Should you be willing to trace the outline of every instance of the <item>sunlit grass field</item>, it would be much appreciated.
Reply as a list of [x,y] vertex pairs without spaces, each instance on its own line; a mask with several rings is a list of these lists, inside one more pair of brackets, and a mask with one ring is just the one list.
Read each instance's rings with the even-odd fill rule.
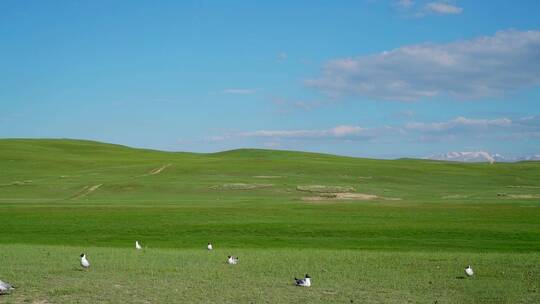
[[[309,153],[261,150],[238,150],[213,154],[175,153],[136,149],[87,141],[61,140],[0,140],[0,278],[19,287],[10,295],[0,297],[0,303],[405,303],[540,303],[540,162],[526,162],[507,164],[466,164],[404,159],[400,160],[371,160]],[[326,194],[297,190],[313,186],[352,188],[351,199],[342,200]],[[312,288],[294,288],[292,278],[307,273],[314,279]],[[80,270],[78,257],[81,252],[87,253],[92,265],[88,271]],[[239,255],[240,263],[234,266],[224,264],[228,254]],[[473,278],[464,278],[463,267],[472,264],[476,274]],[[139,240],[146,248],[138,253],[134,248],[134,240]],[[210,240],[217,250],[209,252],[204,248]],[[370,195],[368,199],[355,199],[360,194]]]
[[[1,245],[0,259],[9,261],[9,266],[2,269],[2,275],[9,277],[20,286],[12,295],[0,298],[8,303],[235,303],[431,303],[534,303],[538,301],[538,277],[540,258],[539,254],[415,252],[393,252],[384,250],[288,249],[217,249],[211,252],[197,249],[160,249],[148,248],[138,252],[130,248],[40,246],[18,245]],[[310,289],[292,286],[292,277],[303,275],[306,271],[313,277],[314,285]],[[85,250],[92,265],[88,271],[78,268],[78,254]],[[478,274],[472,278],[464,278],[462,266],[472,261]],[[227,265],[224,258],[232,253],[240,257],[239,265]]]

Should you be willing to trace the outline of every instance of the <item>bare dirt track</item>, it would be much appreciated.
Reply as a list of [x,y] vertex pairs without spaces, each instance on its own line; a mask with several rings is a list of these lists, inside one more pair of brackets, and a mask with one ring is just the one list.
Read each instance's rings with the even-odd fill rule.
[[85,186],[81,191],[71,198],[71,199],[75,199],[84,197],[95,191],[103,185],[104,184],[96,184],[98,185],[89,186]]

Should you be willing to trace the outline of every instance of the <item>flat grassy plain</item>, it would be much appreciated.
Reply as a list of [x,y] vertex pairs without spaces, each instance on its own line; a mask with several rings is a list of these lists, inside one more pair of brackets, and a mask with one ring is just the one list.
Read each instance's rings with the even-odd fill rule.
[[[372,160],[310,153],[245,149],[211,154],[176,153],[137,149],[88,141],[0,139],[0,278],[19,286],[13,294],[0,297],[0,303],[304,303],[540,303],[540,162],[482,164],[468,164],[406,159],[396,160]],[[297,186],[354,187],[353,193],[379,196],[370,200],[320,198],[318,193],[298,191]],[[313,288],[295,288],[291,279],[307,272],[314,278]],[[86,252],[92,264],[88,271],[78,270],[78,254]],[[241,264],[232,267],[223,263],[228,254],[239,255]],[[472,263],[477,275],[473,278],[463,278],[463,268]],[[141,253],[134,250],[134,240],[140,240],[145,248]],[[205,246],[210,240],[217,250],[206,252]]]

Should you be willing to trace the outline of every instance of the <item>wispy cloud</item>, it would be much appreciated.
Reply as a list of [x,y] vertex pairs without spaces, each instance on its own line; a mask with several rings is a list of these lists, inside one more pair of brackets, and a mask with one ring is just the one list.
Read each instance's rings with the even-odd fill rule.
[[324,66],[320,77],[306,80],[306,85],[320,90],[332,96],[357,95],[386,100],[413,101],[447,95],[463,99],[470,99],[497,96],[523,88],[540,85],[540,31],[524,31],[508,30],[499,32],[494,35],[474,39],[442,44],[429,43],[405,46],[392,50],[372,55],[332,60]]
[[469,129],[484,129],[490,127],[508,127],[512,125],[512,120],[506,118],[490,119],[473,119],[462,117],[458,117],[452,120],[443,122],[433,122],[429,123],[419,122],[413,122],[405,124],[405,128],[409,130],[432,132],[442,132],[454,129],[464,128]]
[[310,111],[323,106],[331,103],[331,101],[312,100],[302,99],[294,100],[281,97],[275,97],[271,99],[273,104],[277,107],[277,112],[283,114],[288,113],[299,110],[302,111]]
[[398,0],[394,2],[394,5],[399,7],[408,8],[414,5],[414,1],[410,0]]
[[210,142],[215,142],[224,141],[230,138],[230,136],[228,135],[219,135],[215,136],[211,136],[204,139],[205,141]]
[[392,115],[394,118],[403,119],[410,119],[414,117],[415,116],[415,112],[411,110],[405,110],[397,112]]
[[414,122],[405,124],[404,128],[412,138],[417,138],[421,141],[428,141],[432,142],[468,138],[479,138],[495,140],[521,140],[534,138],[538,138],[540,134],[540,116],[531,116],[514,119],[505,118],[485,119],[480,119],[460,117],[451,120],[440,122]]
[[424,17],[430,15],[456,15],[461,14],[464,10],[463,8],[454,3],[454,1],[446,0],[427,2],[424,0],[415,1],[411,0],[397,0],[392,3],[393,7],[403,12],[412,17]]
[[408,142],[440,142],[445,141],[481,139],[498,140],[524,140],[540,137],[540,116],[532,116],[513,119],[503,117],[490,119],[460,117],[448,120],[435,122],[412,122],[387,126],[369,127],[364,127],[356,125],[339,125],[326,129],[268,129],[229,133],[205,138],[205,141],[211,142],[255,138],[263,139],[267,142],[283,142],[293,140],[344,141],[363,141],[393,143]]
[[244,95],[253,94],[257,92],[258,91],[257,89],[245,88],[230,88],[222,90],[222,93],[227,94],[237,94]]
[[288,54],[285,52],[280,52],[277,57],[277,61],[281,63],[282,62],[283,62],[288,59]]
[[463,12],[463,8],[460,7],[446,2],[429,2],[431,3],[427,3],[424,9],[426,12],[430,13],[446,15],[449,14],[460,14]]
[[244,132],[239,134],[240,136],[247,137],[262,137],[285,138],[342,138],[361,135],[367,130],[358,126],[346,125],[340,125],[330,129],[314,130],[313,129],[307,130],[260,130],[249,132]]
[[265,142],[264,141],[263,146],[269,148],[273,148],[273,149],[281,147],[282,144],[279,142],[275,141],[271,141],[269,142]]

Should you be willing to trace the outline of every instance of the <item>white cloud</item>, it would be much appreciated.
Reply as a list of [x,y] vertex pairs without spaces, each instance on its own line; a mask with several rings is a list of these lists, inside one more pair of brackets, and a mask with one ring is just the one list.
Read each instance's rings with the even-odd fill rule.
[[425,9],[428,12],[438,14],[459,14],[463,12],[463,8],[448,3],[442,2],[433,2],[426,4]]
[[257,92],[257,90],[255,89],[237,88],[230,88],[222,91],[222,93],[227,94],[238,94],[242,95],[253,94]]
[[325,65],[319,78],[306,80],[307,85],[318,89],[331,96],[358,95],[376,99],[410,101],[433,98],[447,95],[464,99],[470,99],[497,96],[523,88],[540,85],[540,31],[523,31],[509,30],[498,32],[494,35],[474,39],[442,44],[429,43],[406,46],[372,55],[332,60]]
[[282,62],[288,59],[288,54],[286,52],[282,52],[278,54],[277,60],[278,62]]
[[261,130],[238,133],[234,136],[267,138],[322,139],[354,139],[387,140],[398,137],[408,138],[413,141],[432,141],[451,140],[459,138],[471,138],[475,137],[504,139],[534,137],[540,132],[540,116],[534,116],[516,119],[503,118],[485,119],[460,117],[449,120],[437,122],[411,122],[400,125],[365,128],[352,125],[341,125],[328,129],[271,130]]
[[286,138],[341,138],[359,136],[363,134],[367,130],[358,126],[344,125],[340,125],[330,129],[316,130],[262,130],[247,132],[240,133],[240,136],[247,137],[263,137]]
[[212,142],[217,142],[226,140],[230,137],[225,135],[224,135],[222,136],[212,136],[205,138],[205,141]]
[[271,141],[273,142],[267,142],[263,143],[263,146],[270,148],[278,148],[282,146],[283,145],[279,142],[275,142]]
[[306,111],[310,111],[324,106],[333,102],[329,100],[325,101],[317,100],[294,100],[281,97],[273,97],[271,100],[272,104],[277,108],[276,113],[286,114],[297,110]]
[[504,127],[509,126],[513,123],[510,119],[506,118],[490,119],[492,120],[482,119],[471,119],[463,117],[459,117],[455,119],[452,121],[456,124],[468,126],[482,126],[480,127],[489,126],[497,126]]
[[529,127],[538,128],[540,131],[540,116],[526,116],[528,117],[523,117],[515,121],[515,124],[525,127]]
[[264,145],[271,143],[286,147],[288,143],[295,142],[301,145],[307,141],[356,142],[360,141],[364,142],[390,144],[411,143],[426,143],[468,141],[490,141],[520,141],[537,140],[540,136],[540,116],[533,116],[511,119],[505,117],[488,119],[460,117],[448,120],[435,122],[413,122],[388,126],[361,127],[356,125],[339,125],[326,129],[260,130],[228,133],[205,138],[206,142],[234,141],[252,139]]
[[539,138],[540,130],[540,116],[531,116],[514,119],[505,118],[487,119],[476,119],[460,117],[447,121],[439,122],[415,122],[405,124],[403,129],[406,130],[411,138],[417,138],[421,141],[447,141],[466,138],[472,139],[511,140],[523,140]]
[[331,134],[336,137],[342,137],[352,135],[357,135],[361,133],[364,129],[360,128],[362,127],[355,126],[341,125],[336,127],[331,130]]
[[310,130],[258,130],[256,131],[246,132],[240,133],[241,136],[250,137],[320,137],[320,131]]
[[405,110],[397,112],[392,115],[394,118],[403,119],[410,119],[414,117],[415,116],[415,112],[411,110]]
[[414,6],[414,1],[410,0],[399,0],[395,2],[395,6],[407,8],[412,6],[413,4]]
[[430,123],[418,122],[406,123],[405,128],[409,130],[429,132],[437,132],[448,131],[453,129],[464,128],[470,129],[475,128],[477,129],[480,128],[484,129],[488,127],[508,127],[512,125],[512,120],[506,118],[490,119],[492,120],[484,119],[473,119],[462,117],[458,117],[452,120],[443,122],[434,122]]

